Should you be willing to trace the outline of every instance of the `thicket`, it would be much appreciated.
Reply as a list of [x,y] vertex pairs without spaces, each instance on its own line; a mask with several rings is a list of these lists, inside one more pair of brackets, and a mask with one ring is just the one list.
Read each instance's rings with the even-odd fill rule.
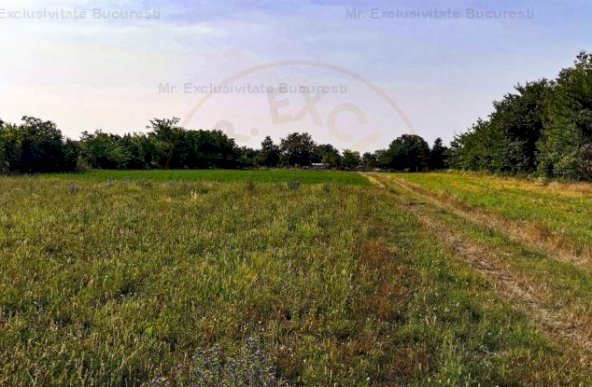
[[0,120],[0,173],[29,173],[74,171],[89,169],[183,169],[273,167],[308,167],[315,163],[322,163],[328,167],[338,169],[381,168],[398,170],[421,171],[446,168],[446,149],[439,138],[431,149],[421,137],[414,135],[404,135],[394,140],[387,149],[363,154],[348,149],[340,151],[330,144],[316,144],[308,133],[291,133],[277,144],[268,136],[263,141],[259,150],[239,145],[220,130],[188,130],[180,127],[178,119],[155,119],[150,122],[147,133],[110,134],[102,131],[84,132],[79,141],[67,140],[53,122],[23,116],[21,124],[6,123]]
[[480,119],[466,132],[457,136],[452,143],[449,155],[450,166],[456,169],[520,175],[525,174],[535,174],[546,177],[585,180],[592,180],[592,55],[583,52],[578,55],[572,67],[562,69],[555,80],[544,79],[516,86],[515,91],[504,96],[502,100],[494,102],[494,112],[486,119]]

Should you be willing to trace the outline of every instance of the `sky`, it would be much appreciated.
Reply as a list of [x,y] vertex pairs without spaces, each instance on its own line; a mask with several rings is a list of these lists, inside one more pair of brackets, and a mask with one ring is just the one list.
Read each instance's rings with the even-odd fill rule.
[[151,119],[178,117],[186,129],[222,129],[242,145],[257,147],[267,134],[277,141],[292,131],[308,131],[318,143],[332,143],[340,149],[373,150],[387,147],[394,138],[406,133],[419,134],[431,143],[438,136],[447,142],[492,111],[492,104],[519,83],[556,76],[560,69],[571,65],[579,51],[592,49],[592,2],[580,0],[452,1],[270,0],[219,1],[201,0],[110,0],[104,1],[0,0],[0,119],[17,123],[25,114],[53,121],[69,138],[78,138],[83,131],[103,130],[111,133],[144,132]]

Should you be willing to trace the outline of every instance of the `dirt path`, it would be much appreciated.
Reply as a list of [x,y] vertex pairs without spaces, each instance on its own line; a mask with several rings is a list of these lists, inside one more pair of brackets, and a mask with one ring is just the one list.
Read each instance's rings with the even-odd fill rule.
[[578,252],[576,247],[562,235],[551,230],[543,224],[515,221],[506,219],[496,214],[472,207],[460,201],[442,194],[427,191],[409,182],[388,176],[388,182],[395,184],[399,187],[415,194],[434,205],[451,212],[472,222],[485,227],[491,228],[506,235],[514,241],[543,252],[551,252],[557,260],[571,264],[588,271],[592,271],[592,252]]
[[505,252],[491,250],[470,240],[459,232],[430,215],[425,210],[425,206],[433,206],[446,211],[450,211],[459,216],[467,217],[463,214],[458,214],[458,210],[434,202],[434,199],[417,194],[423,202],[414,201],[408,194],[415,192],[409,188],[401,185],[393,186],[393,182],[377,175],[363,174],[373,184],[391,192],[394,199],[416,217],[424,228],[434,235],[460,259],[482,275],[489,282],[499,294],[511,304],[522,310],[553,340],[562,342],[567,341],[584,351],[586,355],[582,356],[582,362],[592,367],[592,332],[589,324],[579,323],[573,318],[564,316],[552,306],[554,301],[542,296],[549,293],[544,290],[544,283],[535,283],[508,270],[495,256]]

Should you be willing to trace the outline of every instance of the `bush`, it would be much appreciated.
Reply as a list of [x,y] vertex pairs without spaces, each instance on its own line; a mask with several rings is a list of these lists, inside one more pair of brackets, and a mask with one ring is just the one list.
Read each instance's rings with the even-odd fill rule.
[[1,123],[0,128],[0,172],[4,173],[15,172],[33,173],[44,172],[74,171],[78,157],[78,148],[76,143],[64,140],[61,132],[53,122],[25,116],[22,120],[22,124],[18,125]]

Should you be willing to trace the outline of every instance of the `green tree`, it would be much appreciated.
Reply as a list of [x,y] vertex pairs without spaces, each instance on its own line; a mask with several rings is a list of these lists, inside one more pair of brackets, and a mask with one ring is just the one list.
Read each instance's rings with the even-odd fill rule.
[[261,149],[258,156],[258,164],[268,167],[277,167],[279,163],[280,159],[280,149],[273,141],[270,136],[266,136],[261,145]]
[[392,169],[393,159],[391,152],[387,149],[380,149],[375,151],[372,155],[374,160],[375,160],[375,167],[383,169]]
[[281,140],[280,149],[281,154],[280,156],[282,165],[299,166],[310,166],[313,160],[315,148],[316,146],[311,137],[308,133],[291,133],[285,138]]
[[52,121],[43,121],[37,118],[25,116],[21,127],[23,134],[21,154],[21,163],[20,170],[23,172],[52,172],[64,170],[64,139],[61,132]]
[[183,129],[178,126],[180,120],[175,117],[171,119],[154,119],[150,121],[150,124],[147,128],[152,130],[152,137],[158,144],[159,156],[164,158],[158,161],[165,169],[169,169],[173,166],[175,154],[175,150],[178,150],[180,140],[182,136]]
[[343,159],[340,154],[339,150],[330,144],[321,144],[316,146],[314,151],[315,157],[314,156],[315,162],[320,162],[328,165],[334,168],[340,168],[343,163]]
[[365,152],[362,157],[362,163],[365,168],[369,169],[378,167],[378,164],[376,154],[371,153],[369,152]]
[[540,172],[545,175],[574,179],[592,179],[592,174],[588,167],[590,156],[590,149],[592,142],[592,55],[582,52],[577,58],[573,67],[562,70],[557,78],[555,91],[552,95],[549,111],[549,122],[545,129],[543,138],[539,144]]
[[530,173],[535,171],[538,165],[537,156],[537,144],[540,140],[547,116],[549,98],[552,92],[552,84],[544,79],[539,81],[515,86],[516,93],[507,94],[501,101],[494,103],[495,110],[490,117],[490,121],[492,128],[492,134],[490,147],[492,151],[491,164],[488,169],[496,172],[517,173]]
[[20,125],[1,123],[0,128],[0,172],[20,172],[24,173],[53,172],[72,170],[76,167],[77,153],[75,148],[70,141],[65,141],[61,132],[53,122],[25,116]]
[[428,170],[429,152],[429,146],[423,138],[417,135],[404,134],[391,143],[387,151],[390,161],[390,168],[398,170],[403,170],[411,172],[420,172]]
[[125,149],[125,153],[128,155],[126,162],[125,167],[129,169],[146,169],[150,167],[151,158],[149,154],[150,146],[148,146],[149,139],[144,134],[138,133],[131,134],[129,133],[118,139],[119,144]]
[[23,133],[17,125],[9,124],[3,122],[0,128],[0,173],[6,173],[20,170],[23,138]]
[[106,133],[98,130],[92,134],[85,131],[82,133],[81,142],[81,156],[86,163],[92,168],[107,169],[123,169],[127,168],[131,157],[120,136]]
[[452,168],[463,170],[487,170],[491,167],[490,156],[490,150],[488,149],[490,128],[489,122],[481,119],[478,119],[467,132],[457,135],[451,144],[451,148],[449,154],[449,163]]
[[243,168],[247,168],[252,167],[256,165],[259,158],[259,151],[246,146],[238,147],[238,152],[239,156],[238,157],[237,166]]
[[469,131],[456,137],[451,145],[450,156],[450,163],[454,168],[516,174],[523,173],[531,173],[537,170],[539,163],[537,145],[540,141],[547,121],[550,101],[554,88],[553,83],[545,79],[516,86],[515,92],[505,95],[502,100],[494,102],[494,110],[487,120],[478,120]]
[[355,151],[348,150],[344,150],[343,153],[343,163],[344,167],[351,169],[353,169],[361,165],[362,163],[361,157],[359,152]]
[[78,141],[74,141],[70,139],[66,139],[63,150],[64,152],[64,171],[74,171],[78,169],[79,165],[81,150],[81,143]]
[[448,166],[447,158],[448,148],[443,145],[442,139],[438,137],[435,141],[433,146],[430,151],[429,156],[429,170],[439,170],[447,168]]

